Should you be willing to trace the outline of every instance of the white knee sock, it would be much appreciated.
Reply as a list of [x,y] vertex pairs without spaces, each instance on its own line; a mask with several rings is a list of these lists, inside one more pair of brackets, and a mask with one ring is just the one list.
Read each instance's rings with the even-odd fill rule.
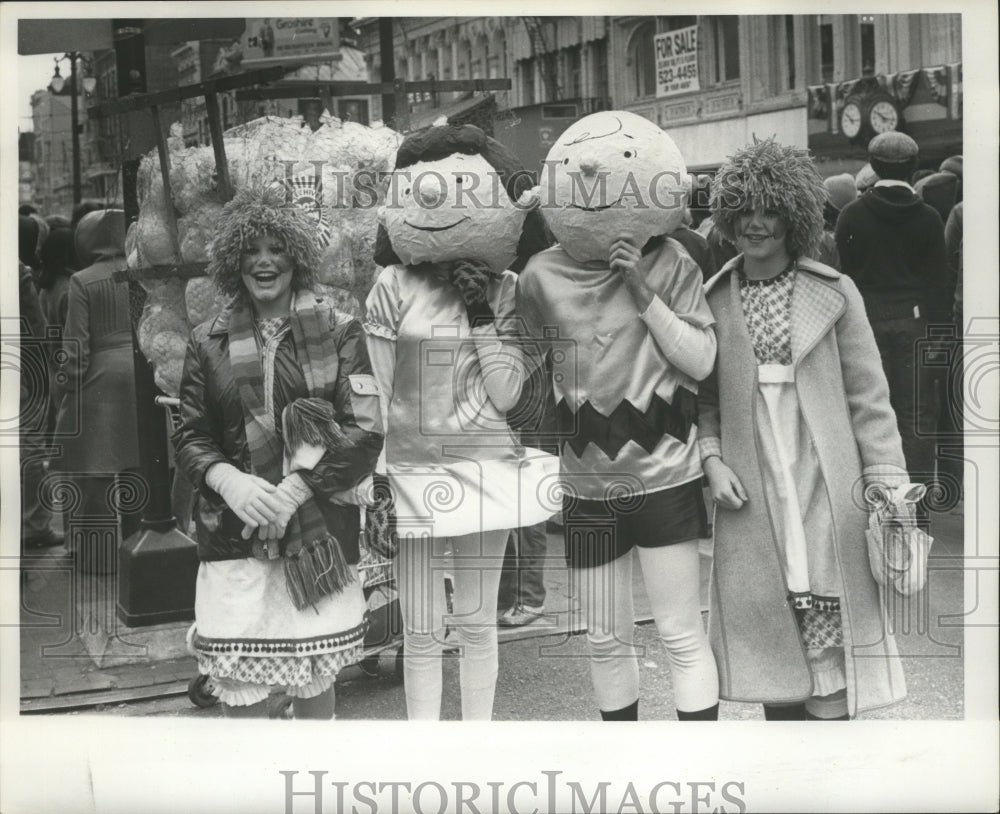
[[718,672],[701,617],[699,595],[699,558],[697,540],[657,548],[637,548],[645,585],[659,635],[667,650],[674,690],[676,709],[693,713],[718,703]]
[[[497,596],[508,530],[484,532],[480,535],[452,538],[455,555],[453,608],[454,612],[453,621],[460,646],[460,677],[462,712],[463,720],[491,720],[498,670],[498,654],[496,616]],[[480,554],[480,561],[470,568],[463,562],[465,556],[474,553]]]
[[633,554],[629,553],[615,561],[592,568],[572,569],[573,593],[581,603],[586,617],[591,677],[598,709],[606,712],[618,710],[631,704],[639,697],[639,670],[633,643],[634,617],[631,587]]
[[395,563],[401,613],[404,625],[404,679],[408,718],[416,720],[438,720],[440,716],[442,685],[442,663],[446,610],[443,580],[443,564],[436,559],[443,555],[443,541],[435,540],[427,536],[401,535],[399,550]]

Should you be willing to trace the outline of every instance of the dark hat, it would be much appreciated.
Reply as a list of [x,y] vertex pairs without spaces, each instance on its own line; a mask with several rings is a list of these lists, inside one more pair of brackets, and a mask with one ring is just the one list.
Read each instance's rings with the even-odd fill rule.
[[910,161],[916,158],[919,152],[917,143],[910,137],[902,133],[893,131],[876,135],[868,145],[869,158],[886,163],[902,163]]
[[937,210],[945,222],[957,200],[959,181],[955,174],[948,172],[936,172],[915,183],[914,189],[923,200]]

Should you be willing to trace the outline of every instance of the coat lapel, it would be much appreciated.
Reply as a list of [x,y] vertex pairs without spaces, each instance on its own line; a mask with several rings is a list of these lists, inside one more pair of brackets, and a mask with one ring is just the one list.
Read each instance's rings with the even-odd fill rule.
[[844,311],[846,304],[845,298],[839,291],[800,266],[792,292],[791,321],[791,336],[793,365],[798,365],[801,360],[815,345]]

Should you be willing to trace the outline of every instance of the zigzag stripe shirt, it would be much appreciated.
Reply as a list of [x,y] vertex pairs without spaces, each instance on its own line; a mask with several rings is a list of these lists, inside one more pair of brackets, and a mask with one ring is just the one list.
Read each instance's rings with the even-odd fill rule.
[[624,276],[603,262],[577,263],[559,245],[533,256],[518,280],[517,311],[528,334],[552,354],[554,391],[560,440],[562,480],[570,493],[586,499],[605,500],[672,488],[701,477],[702,471],[696,441],[696,379],[678,367],[677,360],[691,349],[687,339],[693,334],[699,341],[698,378],[702,378],[713,368],[715,348],[714,319],[703,294],[701,271],[680,244],[670,238],[655,238],[645,247],[639,270],[657,296],[643,314],[625,285]]

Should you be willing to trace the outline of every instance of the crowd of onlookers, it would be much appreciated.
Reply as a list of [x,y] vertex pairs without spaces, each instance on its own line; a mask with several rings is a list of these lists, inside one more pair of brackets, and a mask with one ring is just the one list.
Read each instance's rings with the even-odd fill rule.
[[[29,204],[19,209],[19,302],[21,321],[21,427],[22,551],[62,545],[65,541],[65,524],[52,514],[56,496],[79,517],[102,520],[120,527],[114,537],[123,538],[138,526],[136,517],[116,515],[113,491],[120,474],[138,468],[135,395],[127,283],[115,280],[114,273],[125,267],[125,219],[123,211],[85,202],[73,209],[72,219],[57,215],[43,217]],[[114,568],[114,545],[74,546],[81,569],[103,573]]]

